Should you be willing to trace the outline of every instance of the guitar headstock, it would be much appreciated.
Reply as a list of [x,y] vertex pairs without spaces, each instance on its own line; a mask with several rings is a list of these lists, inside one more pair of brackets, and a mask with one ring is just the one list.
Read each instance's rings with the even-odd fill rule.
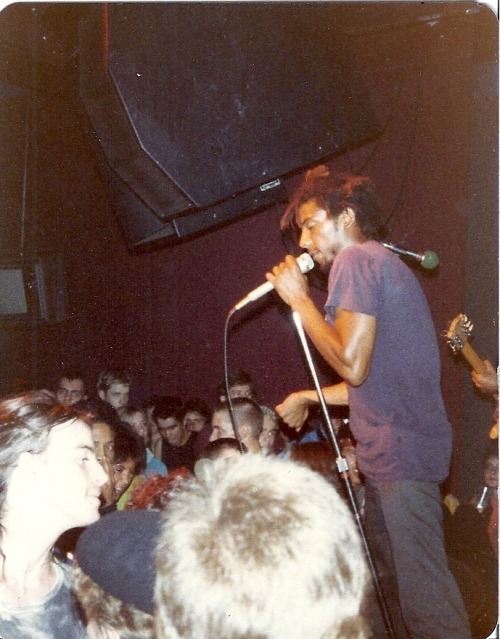
[[467,342],[472,332],[473,326],[472,322],[469,320],[465,314],[459,314],[450,324],[446,334],[448,343],[453,352],[456,353],[462,349]]

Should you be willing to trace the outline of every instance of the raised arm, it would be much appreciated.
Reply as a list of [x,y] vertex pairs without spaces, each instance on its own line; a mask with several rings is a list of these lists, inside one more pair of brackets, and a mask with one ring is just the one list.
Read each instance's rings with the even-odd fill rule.
[[376,317],[342,309],[337,310],[334,325],[328,324],[310,297],[307,280],[298,267],[294,257],[288,255],[284,262],[274,268],[272,273],[268,273],[266,277],[274,286],[280,296],[299,315],[305,331],[328,364],[350,385],[357,386],[363,383],[369,372],[376,334]]

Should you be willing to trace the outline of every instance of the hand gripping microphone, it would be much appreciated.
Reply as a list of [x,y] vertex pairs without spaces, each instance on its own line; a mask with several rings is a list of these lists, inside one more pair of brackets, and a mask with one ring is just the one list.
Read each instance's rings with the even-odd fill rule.
[[[251,302],[255,301],[274,289],[274,285],[267,281],[253,290],[248,294],[233,307],[233,312],[239,310]],[[308,273],[314,266],[314,261],[308,253],[304,253],[295,259],[297,259],[297,263],[302,273]]]
[[404,257],[410,257],[417,260],[423,268],[430,269],[434,269],[439,263],[439,258],[437,254],[433,251],[426,251],[422,254],[407,250],[388,243],[382,243],[385,247],[394,252]]

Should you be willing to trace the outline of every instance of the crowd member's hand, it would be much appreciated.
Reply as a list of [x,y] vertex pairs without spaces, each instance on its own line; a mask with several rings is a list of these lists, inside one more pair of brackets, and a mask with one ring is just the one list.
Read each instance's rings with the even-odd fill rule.
[[311,402],[304,391],[298,391],[287,396],[283,402],[276,406],[275,410],[287,425],[296,430],[299,431],[307,419]]
[[[276,412],[290,427],[298,431],[303,425],[307,419],[309,414],[309,409],[311,405],[316,405],[320,402],[316,390],[302,390],[289,394],[283,402],[275,407]],[[342,382],[329,386],[323,387],[322,392],[326,404],[330,406],[348,405],[348,392],[346,382]]]
[[487,370],[481,374],[472,369],[471,374],[472,380],[474,384],[480,391],[498,398],[498,381],[497,372],[492,363],[488,360],[484,360],[483,362]]

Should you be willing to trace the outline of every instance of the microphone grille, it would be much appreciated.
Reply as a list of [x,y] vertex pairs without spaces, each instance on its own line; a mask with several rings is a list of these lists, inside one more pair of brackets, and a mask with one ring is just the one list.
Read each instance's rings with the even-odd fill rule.
[[314,262],[310,255],[305,252],[300,255],[297,259],[297,262],[302,273],[306,273],[310,271],[314,266]]
[[439,257],[435,252],[431,251],[425,251],[421,264],[423,268],[430,269],[434,269],[439,263]]

